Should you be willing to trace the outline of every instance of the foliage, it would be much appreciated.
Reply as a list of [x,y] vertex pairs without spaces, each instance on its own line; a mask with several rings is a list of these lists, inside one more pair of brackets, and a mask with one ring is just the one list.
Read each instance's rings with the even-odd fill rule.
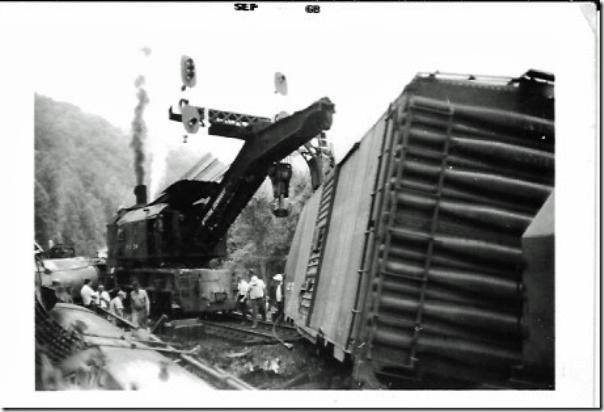
[[247,269],[255,269],[260,277],[268,280],[272,274],[283,271],[286,259],[296,226],[304,205],[312,193],[308,172],[304,173],[295,170],[290,185],[290,196],[288,200],[291,207],[289,216],[285,218],[278,218],[273,215],[273,200],[269,190],[259,190],[234,223],[229,231],[227,242],[228,260],[223,264],[241,274],[245,274]]
[[68,243],[74,246],[78,254],[91,255],[105,245],[106,225],[119,206],[133,204],[134,175],[132,171],[132,151],[129,147],[129,137],[100,117],[84,113],[76,106],[66,103],[56,102],[47,97],[36,95],[34,115],[34,161],[35,241],[45,247],[50,239],[55,243]]

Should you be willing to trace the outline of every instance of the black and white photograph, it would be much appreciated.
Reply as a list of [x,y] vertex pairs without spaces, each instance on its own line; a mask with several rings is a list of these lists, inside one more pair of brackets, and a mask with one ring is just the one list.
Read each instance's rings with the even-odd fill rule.
[[295,2],[3,3],[0,7],[0,51],[4,57],[1,106],[4,116],[3,183],[5,287],[1,407],[10,408],[600,408],[600,122],[600,5],[595,2]]

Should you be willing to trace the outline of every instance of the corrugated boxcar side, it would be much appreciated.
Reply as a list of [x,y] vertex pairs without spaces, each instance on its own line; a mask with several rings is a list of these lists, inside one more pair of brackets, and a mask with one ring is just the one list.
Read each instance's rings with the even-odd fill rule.
[[321,197],[322,188],[319,188],[311,197],[307,202],[298,221],[294,237],[292,241],[286,264],[285,273],[285,306],[284,310],[286,318],[293,320],[295,324],[298,324],[301,317],[299,309],[300,302],[299,297],[301,288],[304,281],[312,244],[314,227]]
[[[295,279],[286,312],[307,335],[334,344],[336,358],[350,351],[355,362],[354,379],[371,387],[415,381],[421,387],[453,387],[468,385],[487,387],[521,387],[513,378],[523,365],[523,293],[521,236],[554,188],[554,111],[553,76],[530,72],[518,79],[491,78],[487,79],[447,78],[433,75],[416,77],[392,106],[387,117],[383,117],[337,167],[334,203],[316,193],[300,221],[288,261],[288,273]],[[300,286],[306,283],[304,302],[308,316],[299,316]],[[328,224],[323,231],[317,223]],[[317,216],[321,202],[323,213]]]
[[379,153],[384,132],[384,121],[382,117],[368,132],[355,150],[342,162],[338,166],[335,197],[332,208],[325,248],[323,252],[317,289],[310,316],[310,327],[312,331],[321,330],[323,340],[334,344],[334,355],[341,360],[348,349],[348,341],[351,328],[352,314],[359,282],[359,273],[366,230],[370,212],[371,198],[377,167],[375,160]]
[[439,377],[444,379],[443,386],[465,381],[479,385],[514,386],[514,371],[521,367],[524,332],[521,326],[523,300],[521,236],[552,191],[554,180],[554,157],[553,84],[546,79],[523,78],[515,82],[496,84],[466,79],[458,81],[429,76],[415,78],[395,104],[392,155],[385,177],[375,189],[384,196],[374,216],[377,222],[376,237],[365,266],[367,276],[363,279],[361,313],[355,332],[355,378],[373,386],[372,375],[379,374],[383,383],[404,379],[435,383]]

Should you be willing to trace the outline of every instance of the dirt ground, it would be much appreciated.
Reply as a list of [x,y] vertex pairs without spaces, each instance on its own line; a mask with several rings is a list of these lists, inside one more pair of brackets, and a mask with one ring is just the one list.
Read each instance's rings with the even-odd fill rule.
[[265,345],[246,345],[205,334],[199,334],[195,336],[188,336],[176,335],[166,332],[159,336],[167,342],[177,342],[182,349],[191,349],[198,346],[197,356],[209,364],[219,368],[259,389],[302,389],[306,390],[323,389],[353,389],[351,376],[352,370],[350,365],[326,356],[313,344],[303,339],[293,342],[293,346],[290,350],[280,343]]

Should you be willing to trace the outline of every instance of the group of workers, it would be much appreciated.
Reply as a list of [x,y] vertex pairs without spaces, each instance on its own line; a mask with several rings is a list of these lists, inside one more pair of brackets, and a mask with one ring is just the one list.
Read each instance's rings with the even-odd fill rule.
[[[241,312],[245,324],[250,308],[251,312],[252,328],[256,328],[258,324],[258,315],[261,315],[263,321],[267,321],[267,303],[268,309],[272,314],[272,321],[276,323],[280,321],[284,314],[284,305],[283,274],[278,274],[273,277],[273,281],[267,295],[265,282],[256,275],[253,269],[248,271],[249,282],[242,276],[238,277],[236,308]],[[276,310],[272,311],[273,307]]]
[[[80,294],[83,306],[96,312],[102,315],[107,315],[107,311],[115,316],[108,315],[108,319],[116,324],[116,316],[121,318],[126,318],[124,302],[128,296],[126,292],[120,289],[116,293],[114,298],[111,298],[109,293],[102,284],[99,284],[96,291],[92,286],[90,279],[85,279]],[[133,289],[130,293],[130,302],[132,322],[136,325],[146,328],[150,311],[150,300],[145,290],[141,288],[139,282],[133,282]],[[53,280],[52,285],[58,302],[73,303],[73,299],[65,287],[61,285],[58,280]]]
[[[253,269],[250,269],[247,277],[238,277],[236,308],[242,313],[245,323],[251,310],[252,327],[257,328],[259,315],[263,321],[267,321],[267,310],[271,313],[271,320],[276,323],[282,320],[284,313],[284,304],[283,275],[279,274],[275,275],[268,291],[265,282],[256,275]],[[125,318],[125,301],[128,296],[121,288],[112,299],[109,293],[101,283],[96,290],[92,287],[90,279],[85,279],[80,294],[84,306],[105,316],[108,312],[116,316],[108,316],[109,320],[116,324],[116,317]],[[139,282],[135,281],[132,285],[133,289],[130,293],[131,320],[135,325],[147,328],[150,311],[150,300],[145,290],[141,288]],[[61,286],[59,281],[53,281],[53,286],[58,302],[73,303],[73,299],[65,287]]]

